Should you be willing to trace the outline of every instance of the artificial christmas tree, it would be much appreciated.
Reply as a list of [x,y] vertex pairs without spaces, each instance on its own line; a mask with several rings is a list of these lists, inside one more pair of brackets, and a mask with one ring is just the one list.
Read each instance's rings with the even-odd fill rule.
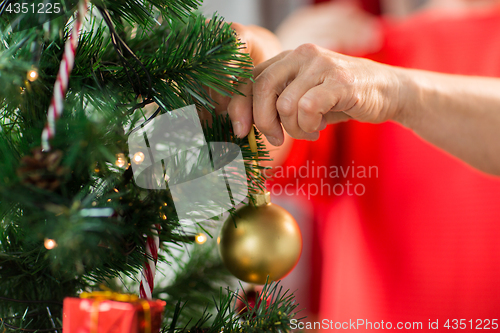
[[[101,283],[118,292],[138,291],[139,287],[131,281],[140,280],[140,271],[146,276],[157,260],[166,264],[156,280],[157,287],[143,285],[146,295],[165,300],[167,305],[162,330],[166,332],[238,332],[287,331],[296,306],[291,296],[282,292],[276,284],[266,285],[263,292],[272,296],[268,308],[246,318],[239,316],[233,307],[238,294],[229,290],[222,292],[221,287],[230,284],[229,275],[218,258],[214,240],[201,245],[195,244],[196,236],[201,230],[212,236],[218,227],[217,214],[206,220],[180,218],[179,197],[173,186],[207,175],[206,166],[210,164],[213,172],[221,170],[228,187],[239,174],[225,170],[236,157],[230,144],[236,145],[246,161],[269,158],[264,147],[259,141],[257,154],[250,150],[248,140],[234,137],[228,117],[212,115],[211,121],[203,124],[203,148],[152,163],[150,139],[143,150],[131,153],[130,138],[134,133],[146,133],[149,125],[161,117],[182,118],[184,114],[172,112],[195,104],[197,112],[213,112],[215,103],[207,92],[207,87],[225,96],[236,93],[235,84],[251,75],[251,58],[239,52],[242,46],[230,26],[217,17],[207,20],[195,11],[200,4],[197,0],[161,0],[23,1],[3,0],[0,4],[0,316],[0,330],[51,332],[60,332],[62,325],[62,305],[65,298],[96,290]],[[245,162],[245,182],[251,190],[264,188],[260,167]],[[139,186],[141,182],[154,183],[160,169],[165,189],[153,189]],[[134,166],[150,161],[152,166],[143,170],[142,177],[134,171]],[[207,194],[215,204],[225,196],[215,191]],[[231,198],[241,197],[248,193],[235,193]]]

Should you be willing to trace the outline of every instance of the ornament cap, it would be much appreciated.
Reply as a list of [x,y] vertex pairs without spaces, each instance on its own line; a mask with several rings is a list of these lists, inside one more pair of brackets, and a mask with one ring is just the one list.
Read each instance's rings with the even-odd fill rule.
[[251,196],[253,200],[250,200],[250,204],[253,206],[258,207],[266,205],[271,203],[271,199],[270,192],[266,190],[266,191],[256,193],[252,193]]

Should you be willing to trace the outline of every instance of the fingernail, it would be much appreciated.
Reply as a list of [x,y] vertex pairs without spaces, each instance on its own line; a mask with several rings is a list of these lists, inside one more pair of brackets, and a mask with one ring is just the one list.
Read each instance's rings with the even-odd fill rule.
[[271,136],[268,136],[266,137],[269,142],[270,143],[274,146],[280,146],[281,144],[280,140],[275,137]]
[[237,137],[241,137],[240,138],[244,136],[243,132],[242,134],[243,128],[242,124],[238,121],[234,122],[233,123],[233,127],[234,133]]
[[308,134],[306,138],[304,138],[308,141],[315,141],[319,139],[320,135],[320,133],[319,132],[316,132]]

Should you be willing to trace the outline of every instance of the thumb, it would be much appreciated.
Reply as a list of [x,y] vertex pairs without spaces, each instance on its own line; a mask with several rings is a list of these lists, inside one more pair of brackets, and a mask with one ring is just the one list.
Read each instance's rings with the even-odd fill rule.
[[327,124],[334,124],[347,121],[353,119],[352,117],[343,112],[335,111],[331,111],[323,115],[323,117],[326,121]]

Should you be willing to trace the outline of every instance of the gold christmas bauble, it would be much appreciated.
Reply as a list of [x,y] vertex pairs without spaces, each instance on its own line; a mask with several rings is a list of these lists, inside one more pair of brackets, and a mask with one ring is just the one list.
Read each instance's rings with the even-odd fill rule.
[[218,241],[220,254],[223,261],[228,270],[239,279],[246,282],[258,284],[264,284],[269,275],[269,281],[279,280],[287,275],[295,266],[299,260],[302,249],[302,236],[297,223],[290,213],[283,208],[270,202],[270,196],[267,192],[254,196],[256,202],[242,207],[235,212],[234,217],[230,216],[225,222],[221,230]]

